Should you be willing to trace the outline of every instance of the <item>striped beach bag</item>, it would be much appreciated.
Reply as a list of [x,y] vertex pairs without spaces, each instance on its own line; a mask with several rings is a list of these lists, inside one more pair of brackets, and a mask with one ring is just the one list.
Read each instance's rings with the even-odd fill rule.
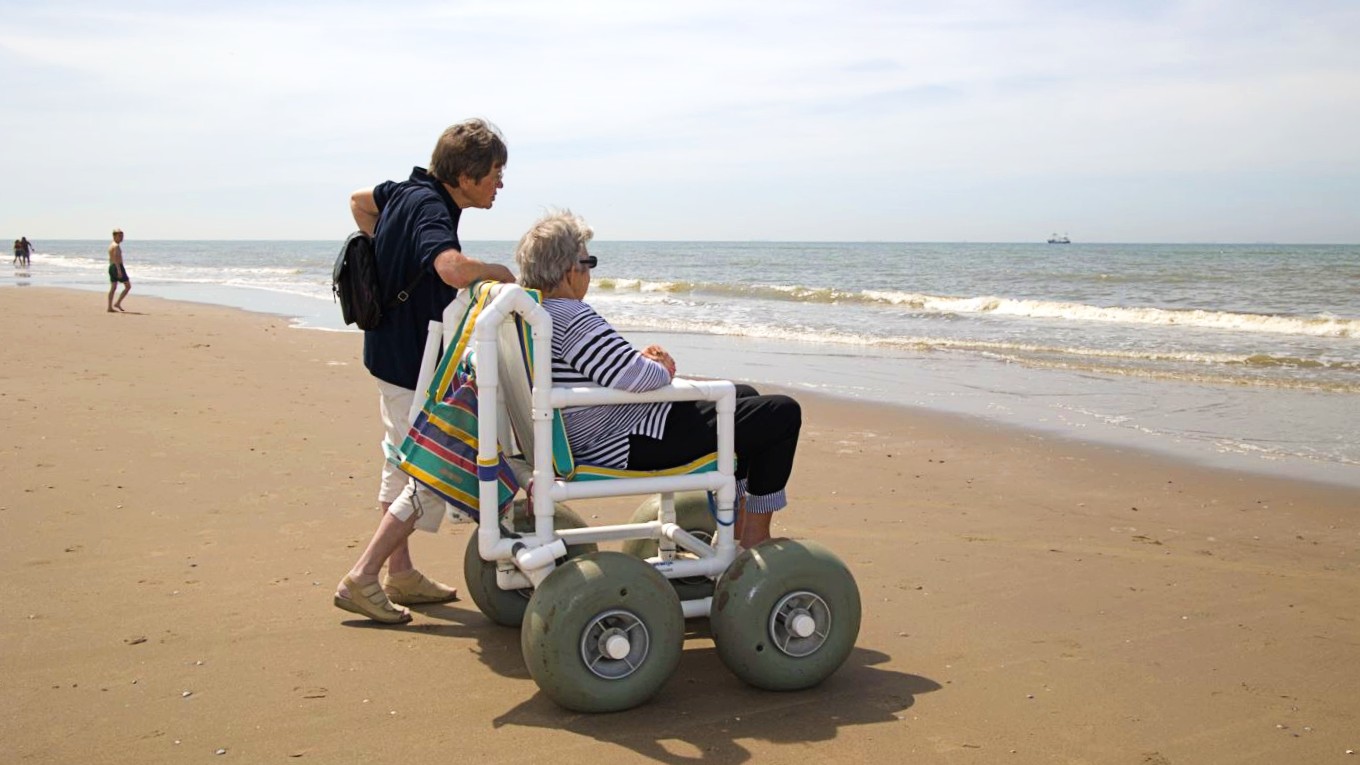
[[475,371],[464,358],[476,318],[491,296],[493,283],[483,282],[472,286],[469,307],[454,335],[456,341],[445,351],[428,390],[425,403],[402,444],[391,457],[400,469],[447,501],[458,511],[479,521],[479,480],[483,477],[498,481],[498,511],[505,514],[520,486],[499,447],[495,463],[481,465],[478,461],[478,405]]

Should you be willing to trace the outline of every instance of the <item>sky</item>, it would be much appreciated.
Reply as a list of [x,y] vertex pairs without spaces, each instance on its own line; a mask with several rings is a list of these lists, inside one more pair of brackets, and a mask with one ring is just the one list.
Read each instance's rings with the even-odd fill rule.
[[348,194],[425,166],[443,128],[467,117],[486,117],[501,129],[510,148],[504,186],[492,211],[469,210],[459,229],[464,240],[513,240],[547,209],[569,208],[589,220],[601,240],[1036,241],[1056,232],[1087,242],[1360,242],[1360,4],[1352,0],[977,0],[902,2],[778,0],[396,2],[236,0],[230,3],[55,0],[0,4],[0,239],[103,239],[115,225],[135,239],[342,239],[352,228]]

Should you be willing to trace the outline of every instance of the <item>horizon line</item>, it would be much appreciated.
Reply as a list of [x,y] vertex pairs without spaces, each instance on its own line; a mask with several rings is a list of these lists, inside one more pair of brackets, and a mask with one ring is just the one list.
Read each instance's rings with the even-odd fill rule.
[[[1033,240],[907,240],[885,239],[710,239],[616,239],[594,238],[593,243],[639,243],[776,244],[1024,244],[1046,245],[1056,244],[1039,239]],[[1225,245],[1248,246],[1360,246],[1360,242],[1322,241],[1285,241],[1267,240],[1245,241],[1205,240],[1132,240],[1120,241],[1074,240],[1060,246],[1083,245]],[[342,243],[345,238],[259,238],[155,238],[133,239],[132,242],[329,242]],[[72,242],[105,242],[104,238],[34,237],[38,240]],[[515,243],[518,239],[466,239],[467,242]]]

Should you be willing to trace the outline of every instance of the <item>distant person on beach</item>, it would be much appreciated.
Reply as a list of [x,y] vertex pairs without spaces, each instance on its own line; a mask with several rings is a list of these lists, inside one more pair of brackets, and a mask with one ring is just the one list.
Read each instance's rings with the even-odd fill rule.
[[[112,241],[108,247],[109,264],[108,268],[109,278],[111,286],[108,295],[107,312],[123,311],[121,304],[131,288],[131,283],[125,268],[121,246],[124,235],[121,229],[115,228],[112,233]],[[114,295],[121,282],[123,289],[115,302]]]
[[15,240],[14,245],[14,258],[11,265],[21,265],[23,258],[23,245],[21,240]]
[[[661,346],[653,345],[638,351],[584,300],[591,283],[591,271],[599,262],[585,247],[594,234],[584,220],[565,210],[541,218],[520,240],[515,255],[524,287],[542,290],[543,306],[553,319],[552,356],[554,386],[590,384],[636,392],[653,390],[668,384],[676,373],[675,361]],[[680,466],[711,453],[717,442],[717,403],[688,401],[573,407],[562,412],[574,458],[588,464],[621,469],[656,470]],[[771,514],[787,505],[785,487],[790,477],[801,427],[801,407],[794,399],[783,395],[759,395],[752,387],[739,385],[735,416],[738,513],[734,529],[738,542],[748,549],[770,538]]]
[[21,240],[22,250],[22,265],[26,267],[30,265],[30,262],[32,250],[32,244],[24,236]]
[[[482,262],[464,255],[457,233],[461,212],[467,208],[492,208],[509,154],[500,132],[486,120],[472,119],[447,127],[436,143],[428,169],[415,168],[406,182],[389,181],[353,193],[349,204],[358,228],[373,236],[385,306],[404,288],[410,298],[385,309],[379,326],[365,332],[363,359],[379,388],[381,418],[385,433],[378,505],[382,512],[378,527],[363,553],[336,589],[335,606],[386,624],[410,622],[410,612],[399,606],[456,601],[457,590],[427,578],[414,567],[407,541],[423,513],[438,513],[428,525],[437,529],[445,504],[386,461],[386,445],[397,448],[407,435],[429,321],[438,320],[459,289],[479,280],[514,281],[512,273],[503,265]],[[385,562],[388,574],[379,582],[379,574]]]

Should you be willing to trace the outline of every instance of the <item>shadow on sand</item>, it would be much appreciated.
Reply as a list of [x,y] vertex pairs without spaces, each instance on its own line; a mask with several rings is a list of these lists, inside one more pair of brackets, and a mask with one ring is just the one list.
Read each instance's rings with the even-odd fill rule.
[[[892,659],[882,652],[856,647],[840,670],[816,688],[795,692],[770,692],[749,687],[725,669],[709,639],[707,621],[698,620],[688,623],[686,649],[675,673],[652,702],[625,712],[597,715],[574,713],[557,706],[540,692],[496,718],[495,727],[520,726],[559,730],[622,747],[662,763],[742,763],[752,759],[752,753],[738,742],[745,739],[775,743],[804,743],[833,740],[842,727],[872,724],[901,724],[901,714],[913,706],[918,695],[940,690],[941,684],[927,678],[879,667]],[[404,628],[416,633],[475,641],[481,663],[501,676],[532,681],[521,657],[518,630],[493,625],[473,607],[463,608],[461,603],[417,608],[421,613],[447,623],[426,623]]]

